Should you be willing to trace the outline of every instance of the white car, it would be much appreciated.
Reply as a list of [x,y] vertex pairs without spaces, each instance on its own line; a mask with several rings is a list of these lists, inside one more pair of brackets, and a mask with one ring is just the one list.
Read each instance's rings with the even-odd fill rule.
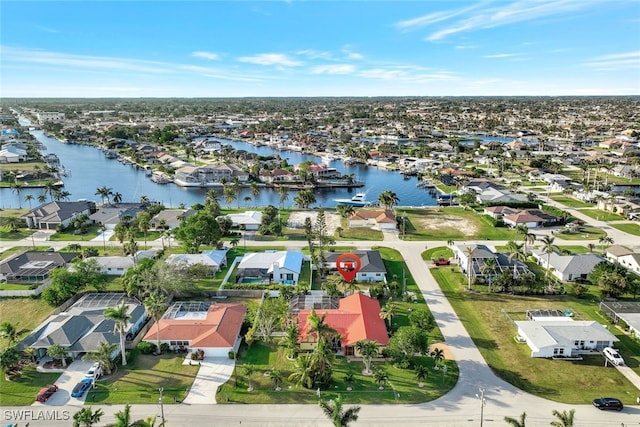
[[99,363],[94,363],[90,368],[85,375],[85,378],[94,379],[96,379],[102,376],[102,368],[101,368]]
[[609,361],[615,365],[625,365],[625,364],[624,360],[616,350],[611,347],[605,347],[603,350],[603,354]]

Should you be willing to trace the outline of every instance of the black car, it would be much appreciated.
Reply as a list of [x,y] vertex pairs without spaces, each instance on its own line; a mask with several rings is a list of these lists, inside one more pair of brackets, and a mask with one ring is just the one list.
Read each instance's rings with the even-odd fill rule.
[[615,398],[607,397],[597,398],[592,401],[594,406],[601,410],[614,410],[621,411],[623,408],[623,404],[619,399]]

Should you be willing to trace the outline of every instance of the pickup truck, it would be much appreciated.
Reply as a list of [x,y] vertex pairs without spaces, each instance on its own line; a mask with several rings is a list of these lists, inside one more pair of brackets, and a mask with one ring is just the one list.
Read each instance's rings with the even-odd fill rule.
[[440,266],[446,265],[450,265],[450,260],[446,258],[438,258],[436,259],[432,259],[432,261],[433,265]]

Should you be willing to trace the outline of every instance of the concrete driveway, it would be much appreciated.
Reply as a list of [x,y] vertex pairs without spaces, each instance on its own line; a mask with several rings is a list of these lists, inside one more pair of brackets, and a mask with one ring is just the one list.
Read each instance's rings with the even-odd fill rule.
[[221,357],[219,358],[205,358],[201,363],[200,368],[187,396],[182,403],[189,404],[217,404],[215,397],[218,387],[228,381],[233,372],[236,361],[228,358]]
[[80,381],[93,363],[91,362],[79,360],[75,360],[70,364],[68,366],[55,383],[59,387],[58,391],[51,396],[45,403],[36,402],[31,406],[53,406],[76,405],[83,405],[87,392],[80,398],[75,398],[70,396],[71,393],[76,384]]

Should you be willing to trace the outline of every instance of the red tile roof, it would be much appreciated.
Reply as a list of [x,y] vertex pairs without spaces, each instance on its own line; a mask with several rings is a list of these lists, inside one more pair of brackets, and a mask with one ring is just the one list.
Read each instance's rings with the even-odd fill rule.
[[[340,333],[343,346],[353,346],[357,342],[365,339],[375,341],[384,346],[388,345],[389,339],[385,323],[380,317],[380,306],[377,300],[360,293],[356,293],[340,300],[338,309],[316,310],[316,314],[321,317],[326,313],[325,323]],[[306,341],[310,336],[309,331],[311,327],[307,320],[312,310],[303,310],[298,313],[299,341]]]
[[[232,347],[237,339],[247,309],[241,304],[212,304],[209,309],[204,319],[160,319],[160,330],[159,334],[160,340],[167,341],[190,341],[190,347]],[[142,340],[156,343],[156,336],[157,327],[153,325]]]

